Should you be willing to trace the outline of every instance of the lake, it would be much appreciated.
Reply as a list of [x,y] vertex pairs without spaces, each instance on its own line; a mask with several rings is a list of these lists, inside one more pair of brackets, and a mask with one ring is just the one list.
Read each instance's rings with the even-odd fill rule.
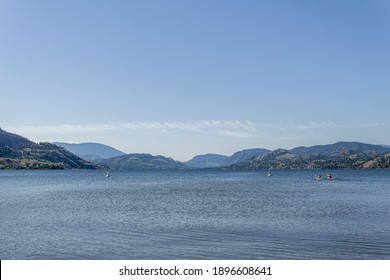
[[109,179],[103,171],[70,170],[66,171],[34,171],[0,170],[0,259],[184,259],[383,259],[390,259],[390,171],[378,170],[353,170],[349,171],[333,170],[334,180],[314,181],[314,175],[320,172],[324,176],[328,171],[273,171],[273,177],[267,177],[267,171],[234,172],[230,171],[112,171]]

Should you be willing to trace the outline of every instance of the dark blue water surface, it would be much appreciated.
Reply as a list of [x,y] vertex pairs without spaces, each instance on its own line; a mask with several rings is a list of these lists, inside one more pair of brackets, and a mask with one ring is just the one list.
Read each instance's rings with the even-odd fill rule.
[[105,178],[103,171],[0,171],[0,259],[390,259],[390,171],[332,171],[335,180],[314,181],[315,171],[274,171],[272,177],[267,177],[267,172],[185,171],[111,172],[111,178]]

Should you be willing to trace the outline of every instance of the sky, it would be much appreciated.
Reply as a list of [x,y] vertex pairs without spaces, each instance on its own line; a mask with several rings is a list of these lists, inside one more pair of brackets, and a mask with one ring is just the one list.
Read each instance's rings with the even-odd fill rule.
[[0,0],[0,128],[22,135],[34,141],[96,142],[109,145],[128,153],[147,153],[172,157],[183,162],[199,154],[214,153],[230,155],[237,151],[250,148],[289,148],[333,143],[339,141],[357,141],[375,144],[390,144],[390,120],[388,110],[390,103],[390,1],[384,0],[212,0],[114,0]]

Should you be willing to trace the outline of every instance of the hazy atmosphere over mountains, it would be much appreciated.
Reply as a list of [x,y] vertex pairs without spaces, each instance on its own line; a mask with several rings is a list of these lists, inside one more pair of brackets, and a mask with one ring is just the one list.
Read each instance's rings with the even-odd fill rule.
[[95,161],[101,159],[106,159],[118,156],[124,155],[126,154],[112,147],[103,144],[95,143],[81,143],[77,144],[73,143],[58,142],[54,142],[55,145],[65,148],[69,151],[82,158],[91,161]]
[[[290,150],[278,149],[273,151],[259,148],[239,151],[230,156],[214,154],[199,155],[184,163],[165,156],[135,153],[127,154],[106,145],[95,143],[72,144],[62,143],[55,145],[48,143],[35,143],[23,137],[0,129],[0,169],[68,169],[73,168],[84,169],[107,168],[123,170],[165,170],[174,169],[181,170],[203,168],[218,168],[234,170],[286,169],[351,169],[374,168],[379,169],[390,168],[390,148],[382,145],[374,145],[355,142],[338,142],[334,144],[305,147],[298,147]],[[82,159],[64,148],[57,145],[65,146],[85,158]],[[88,162],[84,159],[89,159],[95,163]]]
[[198,155],[189,161],[185,162],[186,165],[191,167],[198,168],[204,168],[215,167],[226,166],[239,163],[243,161],[247,160],[251,158],[261,156],[271,151],[268,150],[256,148],[257,149],[251,149],[240,151],[235,153],[231,156],[227,156],[215,154]]

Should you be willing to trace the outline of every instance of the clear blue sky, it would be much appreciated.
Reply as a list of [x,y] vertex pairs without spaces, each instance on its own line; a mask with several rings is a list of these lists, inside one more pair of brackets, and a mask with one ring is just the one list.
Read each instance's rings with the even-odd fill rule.
[[388,110],[390,103],[390,0],[325,0],[321,1],[239,0],[172,0],[114,1],[76,0],[58,1],[0,0],[0,127],[38,141],[99,142],[114,146],[126,152],[142,152],[169,156],[186,161],[196,154],[211,153],[229,154],[245,148],[262,147],[271,149],[332,143],[341,140],[390,145],[390,123]]

